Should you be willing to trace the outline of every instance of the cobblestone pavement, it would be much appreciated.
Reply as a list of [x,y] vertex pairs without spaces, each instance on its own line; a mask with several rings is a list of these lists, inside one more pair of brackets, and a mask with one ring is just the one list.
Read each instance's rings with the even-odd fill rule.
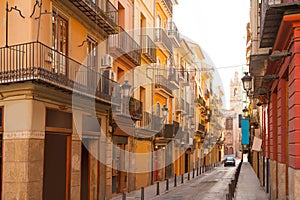
[[198,178],[194,179],[187,183],[179,186],[159,196],[151,198],[157,200],[163,200],[167,199],[174,200],[180,200],[184,199],[189,200],[193,199],[210,200],[222,200],[226,199],[226,194],[228,191],[228,185],[232,178],[233,178],[236,167],[225,167],[221,166],[216,168],[214,170],[206,173],[202,175]]

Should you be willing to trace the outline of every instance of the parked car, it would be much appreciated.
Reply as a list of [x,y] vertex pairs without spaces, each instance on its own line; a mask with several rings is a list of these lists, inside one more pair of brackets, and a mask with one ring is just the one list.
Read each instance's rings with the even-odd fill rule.
[[224,164],[225,168],[227,166],[235,166],[235,161],[234,157],[226,157],[225,162],[224,160]]

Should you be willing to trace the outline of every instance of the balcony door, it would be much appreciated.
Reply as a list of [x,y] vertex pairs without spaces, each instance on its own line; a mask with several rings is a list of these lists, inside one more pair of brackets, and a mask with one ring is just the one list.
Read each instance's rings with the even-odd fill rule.
[[87,75],[87,84],[89,88],[96,88],[97,86],[97,74],[95,73],[97,65],[98,65],[98,59],[97,61],[98,54],[97,47],[98,45],[96,41],[90,37],[88,37],[86,41],[87,41],[87,65],[89,69],[88,68]]
[[57,73],[65,75],[67,75],[67,60],[66,58],[68,50],[68,21],[60,15],[60,14],[57,9],[53,8],[52,25],[52,47],[55,51],[52,56],[53,56],[52,70]]

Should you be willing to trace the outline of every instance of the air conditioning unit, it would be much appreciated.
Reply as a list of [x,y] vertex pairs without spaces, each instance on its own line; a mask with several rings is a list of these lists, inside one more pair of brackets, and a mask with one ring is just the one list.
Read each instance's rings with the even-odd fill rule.
[[113,57],[108,54],[106,54],[102,56],[101,61],[101,66],[109,68],[112,68],[113,64]]

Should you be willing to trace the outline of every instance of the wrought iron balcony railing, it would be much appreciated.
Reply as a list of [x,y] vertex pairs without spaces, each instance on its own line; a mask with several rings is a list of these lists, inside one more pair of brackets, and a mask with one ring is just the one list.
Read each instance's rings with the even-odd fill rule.
[[157,62],[156,61],[156,46],[154,42],[152,40],[148,35],[141,35],[141,40],[142,54],[153,63]]
[[185,112],[184,111],[184,106],[185,104],[183,99],[181,98],[176,98],[175,101],[175,106],[176,112],[181,113]]
[[177,27],[173,21],[169,21],[168,24],[168,28],[167,32],[169,37],[172,39],[173,43],[176,47],[179,47],[180,45],[180,35],[179,31]]
[[132,97],[131,96],[129,103],[129,111],[130,115],[133,120],[142,120],[143,110],[143,103],[140,101]]
[[261,41],[260,46],[261,48],[268,47],[272,47],[275,41],[281,22],[284,13],[292,13],[296,11],[297,13],[297,10],[300,4],[299,0],[262,0],[260,4],[260,11],[259,9],[260,17],[260,33]]
[[171,0],[162,0],[168,11],[172,14],[173,12],[173,4]]
[[116,34],[110,35],[109,40],[109,48],[110,54],[115,55],[117,58],[124,55],[126,57],[132,62],[136,65],[140,65],[141,59],[141,50],[139,45],[123,28],[119,26],[118,29],[119,34]]
[[159,132],[162,128],[163,123],[162,125],[163,118],[159,116],[146,112],[144,112],[143,115],[142,124],[141,122],[141,127],[149,129],[152,131]]
[[113,88],[117,83],[103,76],[95,69],[90,68],[47,46],[39,42],[30,42],[32,43],[27,43],[0,48],[0,84],[4,84],[18,82],[22,82],[30,80],[42,81],[62,89],[81,93],[110,102]]
[[159,47],[164,49],[171,53],[172,53],[172,44],[170,39],[164,29],[160,28],[156,28],[155,31],[155,42],[157,43]]
[[176,85],[172,84],[169,80],[162,75],[156,75],[155,89],[156,88],[161,88],[163,89],[171,95],[173,95],[173,90],[177,89]]
[[102,4],[100,5],[96,3],[92,0],[68,0],[70,1],[83,13],[91,20],[95,23],[107,33],[110,34],[117,34],[118,18],[118,11],[114,6],[109,0],[104,0]]
[[179,88],[179,75],[176,71],[175,68],[170,68],[169,74],[168,76],[168,80],[175,85],[176,88]]

